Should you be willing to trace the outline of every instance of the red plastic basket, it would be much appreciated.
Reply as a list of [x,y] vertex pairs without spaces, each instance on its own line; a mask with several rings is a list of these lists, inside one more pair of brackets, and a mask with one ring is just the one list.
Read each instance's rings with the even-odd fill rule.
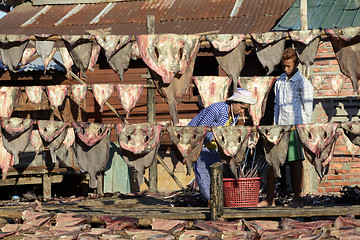
[[260,182],[260,177],[256,177],[254,178],[241,178],[237,179],[233,178],[223,178],[224,207],[256,207],[258,203],[259,198]]

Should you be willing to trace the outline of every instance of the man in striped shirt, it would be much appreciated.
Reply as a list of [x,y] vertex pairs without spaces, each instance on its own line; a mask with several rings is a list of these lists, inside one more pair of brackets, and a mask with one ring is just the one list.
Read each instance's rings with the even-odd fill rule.
[[[275,84],[274,93],[275,91],[274,120],[274,125],[291,125],[306,124],[311,122],[311,117],[313,109],[313,87],[309,80],[301,74],[297,68],[298,62],[297,52],[292,48],[287,48],[284,52],[282,62],[284,73],[280,75]],[[293,205],[297,205],[301,204],[301,200],[300,196],[301,190],[303,170],[302,160],[304,160],[301,143],[297,135],[296,129],[291,132],[287,157],[285,163],[289,163],[291,170],[292,185],[294,193]],[[274,196],[276,179],[274,170],[271,166],[267,172],[267,198],[258,204],[258,206],[275,206]]]
[[[234,94],[224,102],[213,103],[204,109],[196,116],[191,120],[188,126],[207,126],[211,127],[222,126],[231,126],[236,125],[240,115],[244,117],[244,111],[248,108],[250,104],[255,104],[256,100],[252,96],[251,92],[243,88],[238,88]],[[213,136],[212,132],[208,132],[205,138],[203,147],[199,158],[193,165],[194,172],[199,189],[203,196],[208,200],[210,199],[210,167],[213,163],[221,161],[219,152]]]

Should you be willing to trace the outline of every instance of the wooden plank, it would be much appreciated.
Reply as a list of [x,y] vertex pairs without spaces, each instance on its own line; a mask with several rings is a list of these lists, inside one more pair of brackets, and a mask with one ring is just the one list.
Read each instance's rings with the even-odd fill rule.
[[[0,182],[0,186],[14,186],[19,185],[38,184],[42,184],[43,181],[41,176],[24,176],[26,177],[7,178],[7,180],[6,181],[2,181]],[[58,183],[62,182],[63,178],[63,175],[52,175],[51,178],[51,182],[54,183]]]
[[255,208],[224,208],[224,213],[222,216],[223,218],[227,219],[256,218],[270,218],[293,217],[301,217],[332,216],[344,216],[350,214],[357,216],[360,215],[360,205],[350,205],[348,206],[307,206],[295,208],[291,207],[277,207]]

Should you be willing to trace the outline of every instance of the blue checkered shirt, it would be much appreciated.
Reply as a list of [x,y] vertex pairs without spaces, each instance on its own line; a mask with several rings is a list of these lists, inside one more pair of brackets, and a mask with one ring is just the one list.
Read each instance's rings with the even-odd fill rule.
[[[211,127],[220,126],[224,126],[229,120],[229,113],[230,103],[228,102],[217,102],[219,103],[214,103],[210,105],[204,109],[188,123],[188,126],[207,126]],[[214,133],[210,132],[206,135],[204,142],[205,144],[213,138],[213,134]],[[239,117],[239,115],[234,115],[235,121],[230,125],[235,125]]]
[[301,74],[300,75],[299,69],[287,82],[288,76],[284,73],[280,75],[275,84],[275,90],[274,123],[276,125],[293,125],[310,123],[313,109],[313,87],[309,80]]

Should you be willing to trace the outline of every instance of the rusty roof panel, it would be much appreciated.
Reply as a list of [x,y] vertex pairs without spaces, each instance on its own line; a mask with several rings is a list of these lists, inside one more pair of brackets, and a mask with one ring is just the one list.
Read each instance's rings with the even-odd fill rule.
[[[237,0],[154,0],[152,1],[135,1],[91,4],[54,5],[38,6],[33,6],[29,3],[17,6],[8,14],[0,20],[0,33],[11,34],[56,34],[60,35],[67,34],[85,34],[85,30],[112,27],[112,34],[122,34],[133,35],[146,33],[146,15],[154,15],[156,23],[155,33],[169,33],[188,34],[218,30],[222,33],[248,33],[262,31],[270,31],[276,22],[286,10],[290,7],[294,0],[261,0],[243,1],[236,16],[231,19],[230,14]],[[46,12],[36,17],[35,21],[23,27],[19,27],[46,7],[50,8]],[[107,6],[109,11],[102,12]],[[95,19],[93,25],[91,23]]]

